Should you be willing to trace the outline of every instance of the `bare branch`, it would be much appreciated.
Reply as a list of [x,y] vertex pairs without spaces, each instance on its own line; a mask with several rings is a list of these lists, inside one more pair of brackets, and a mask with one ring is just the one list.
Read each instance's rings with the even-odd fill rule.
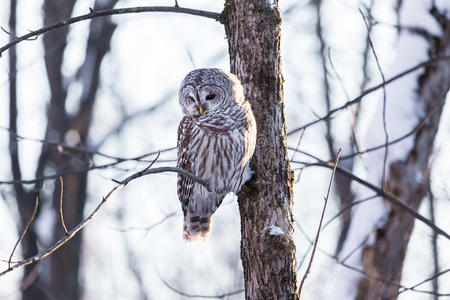
[[[161,153],[174,150],[177,147],[172,147],[152,152],[146,154],[131,158],[127,158],[111,155],[97,151],[91,149],[86,147],[80,146],[72,146],[59,142],[53,142],[46,139],[33,138],[20,135],[14,130],[10,128],[0,126],[0,130],[4,130],[10,133],[11,136],[20,140],[23,140],[37,142],[42,144],[56,147],[58,151],[68,155],[70,151],[77,153],[81,153],[91,155],[96,155],[122,162],[123,161],[128,161],[133,160],[142,161],[143,158],[156,154],[161,151]],[[100,143],[95,147],[91,148],[97,149]],[[143,111],[148,113],[149,109]]]
[[65,235],[68,235],[68,231],[65,224],[64,220],[63,211],[63,180],[62,176],[59,177],[60,181],[60,200],[59,211],[60,215],[61,223],[63,227]]
[[299,288],[298,292],[299,296],[300,297],[303,285],[310,271],[314,257],[318,242],[322,224],[327,204],[333,181],[339,161],[340,153],[341,153],[341,149],[339,149],[336,158],[332,174],[330,180],[327,193],[325,198],[324,199],[324,204],[321,217],[320,219],[319,226],[317,231],[311,256],[308,266],[302,279]]
[[[372,190],[389,202],[399,208],[404,210],[415,218],[421,221],[429,227],[434,231],[446,238],[450,240],[450,235],[446,232],[437,226],[431,221],[420,214],[417,211],[410,207],[404,201],[393,194],[378,187],[366,181],[355,175],[350,171],[344,168],[338,167],[337,172],[345,176],[349,177],[353,180],[363,185]],[[330,168],[334,167],[332,163],[321,161],[314,163],[299,162],[297,163],[305,164],[309,166],[318,166]]]
[[11,267],[11,264],[12,258],[17,247],[23,239],[29,228],[33,222],[35,218],[37,211],[37,210],[39,203],[39,198],[37,195],[36,197],[34,209],[32,215],[30,219],[26,225],[20,237],[15,244],[9,258],[8,263],[8,269],[12,268]]
[[[383,191],[386,186],[386,169],[388,153],[388,149],[389,135],[387,130],[386,113],[386,104],[387,98],[385,85],[383,85],[383,104],[382,113],[383,125],[383,129],[385,136],[385,144],[384,146],[385,150],[383,162],[383,167],[382,180],[381,179]],[[371,50],[376,62],[377,67],[382,79],[382,82],[385,83],[386,82],[385,77],[380,64],[377,53],[376,52],[372,40],[370,36],[370,28],[365,16],[359,7],[359,11],[362,17],[368,32],[367,39]]]
[[[4,32],[9,35],[13,38],[15,39],[18,37],[14,35],[11,32],[7,31],[4,27],[0,26],[0,29]],[[28,41],[32,41],[37,39],[37,36],[32,38],[26,39]]]
[[139,110],[132,114],[128,114],[124,113],[121,120],[116,123],[118,124],[114,127],[107,133],[95,144],[94,149],[98,149],[105,143],[107,139],[113,135],[119,134],[124,128],[126,123],[143,116],[145,116],[156,111],[168,102],[172,97],[176,93],[172,90],[163,95],[163,97],[157,103],[153,104],[147,108]]
[[[368,278],[370,278],[380,282],[400,288],[418,293],[429,294],[434,295],[435,293],[433,291],[421,290],[416,289],[416,287],[428,281],[432,280],[431,277],[414,286],[409,288],[393,281],[390,281],[384,278],[366,273],[366,272],[358,268],[341,261],[336,255],[331,254],[324,250],[319,247],[316,247],[319,251],[335,261],[337,263],[348,269],[356,272]],[[314,242],[306,233],[299,223],[295,221],[295,223],[300,230],[299,230],[310,244],[312,248]],[[434,276],[440,276],[450,271],[450,269],[447,269]],[[438,294],[438,296],[449,296],[450,294]],[[404,292],[403,290],[400,292]]]
[[155,223],[145,227],[135,227],[121,228],[117,228],[117,230],[121,232],[125,232],[133,230],[140,230],[145,231],[145,235],[144,236],[148,234],[149,231],[158,226],[162,224],[167,220],[175,216],[180,212],[177,211],[173,211],[165,216],[160,220],[156,222]]
[[[110,167],[115,166],[126,161],[144,161],[143,158],[161,152],[170,151],[177,148],[172,147],[155,152],[153,152],[141,155],[131,158],[123,158],[117,157],[115,162],[99,165],[93,165],[89,167],[85,168],[80,168],[80,169],[63,172],[59,172],[51,175],[41,176],[34,179],[14,180],[0,181],[0,185],[5,184],[17,184],[15,183],[30,184],[41,183],[42,181],[55,179],[61,176],[63,176],[84,173],[93,170],[100,169],[104,169]],[[170,171],[173,172],[178,172],[176,171]],[[167,170],[163,172],[168,172]]]
[[165,284],[164,285],[174,292],[185,297],[190,298],[194,298],[213,299],[223,299],[230,296],[242,293],[244,292],[244,289],[242,289],[231,292],[218,295],[209,295],[189,294],[184,292],[177,289],[172,286],[160,276],[161,281]]
[[[438,277],[450,272],[450,268],[449,268],[437,273],[430,277],[410,287],[403,287],[403,290],[402,290],[395,294],[383,299],[383,300],[388,299],[397,298],[398,295],[407,291],[418,291],[414,289],[423,284],[432,280],[436,280]],[[431,294],[439,297],[444,296],[450,296],[450,293],[442,294],[439,293],[435,291],[432,291],[434,292],[429,294]]]
[[[439,111],[439,108],[443,106],[447,98],[444,98],[438,102],[422,120],[410,131],[399,137],[389,142],[388,141],[388,146],[398,143],[412,135],[418,132],[428,121],[435,113]],[[340,161],[350,159],[356,156],[378,150],[384,148],[386,144],[382,144],[377,146],[363,150],[358,151],[341,157]],[[317,160],[321,160],[319,158],[309,153],[303,151],[299,149],[291,147],[288,147],[288,149],[293,151],[298,152]],[[331,161],[326,162],[331,164]]]
[[112,9],[95,11],[91,8],[89,13],[75,17],[70,18],[41,28],[37,30],[33,31],[14,39],[2,47],[0,47],[0,58],[4,51],[23,41],[43,34],[56,29],[65,27],[71,24],[86,20],[89,20],[94,18],[114,15],[135,13],[152,12],[167,12],[180,13],[204,17],[219,21],[220,13],[206,11],[174,6],[146,6],[144,7],[136,7]]
[[292,130],[287,133],[288,136],[293,134],[301,130],[305,129],[322,121],[330,118],[333,114],[350,106],[359,103],[367,95],[391,83],[400,78],[421,68],[428,65],[441,61],[450,60],[450,56],[441,56],[434,58],[418,64],[390,78],[384,82],[365,90],[365,91],[351,101],[348,101],[343,105],[331,110],[331,111],[322,117],[316,120],[310,122],[300,127],[296,128]]
[[[438,102],[422,120],[409,132],[400,137],[388,142],[388,146],[392,145],[401,141],[418,132],[427,122],[435,113],[439,111],[439,109],[445,102],[447,98],[443,98],[442,100]],[[368,153],[385,147],[385,143],[365,150],[358,151],[354,153],[347,155],[341,157],[341,160],[345,160],[351,158],[358,155]]]
[[341,209],[336,215],[331,218],[324,224],[323,229],[327,227],[333,221],[343,213],[347,210],[350,209],[355,206],[370,200],[374,199],[379,196],[376,194],[371,196],[360,200],[354,201],[349,204]]
[[[325,39],[323,33],[321,14],[322,0],[314,0],[313,3],[315,7],[316,15],[316,34],[319,41],[320,48],[319,53],[320,53],[322,78],[323,88],[323,93],[325,105],[326,105],[327,113],[329,113],[331,108],[331,97],[330,85],[328,77],[328,72],[325,53],[326,45]],[[336,156],[333,148],[334,144],[334,139],[332,135],[331,125],[331,119],[329,118],[323,121],[325,121],[326,130],[325,137],[330,155],[330,159]]]
[[298,142],[294,152],[290,159],[291,161],[294,160],[296,153],[297,153],[299,148],[305,132],[305,130],[303,130],[298,140]]
[[[138,286],[139,292],[139,300],[146,300],[150,299],[147,290],[147,286],[144,281],[142,269],[142,264],[139,264],[139,260],[134,250],[135,244],[130,240],[128,235],[126,231],[122,231],[123,245],[126,251],[126,260],[128,264],[128,267],[133,275]],[[117,215],[117,220],[122,224],[122,228],[125,222],[124,218],[125,204],[127,202],[122,202],[122,207],[118,210]]]
[[183,175],[204,186],[210,190],[210,186],[208,182],[182,169],[171,167],[165,167],[150,169],[148,167],[143,170],[133,174],[121,181],[112,189],[108,193],[86,219],[72,228],[68,233],[42,252],[26,259],[20,261],[11,266],[10,264],[8,268],[0,273],[0,277],[14,270],[37,262],[50,255],[74,237],[81,230],[88,224],[89,224],[111,197],[133,180],[146,175],[167,172],[175,172]]

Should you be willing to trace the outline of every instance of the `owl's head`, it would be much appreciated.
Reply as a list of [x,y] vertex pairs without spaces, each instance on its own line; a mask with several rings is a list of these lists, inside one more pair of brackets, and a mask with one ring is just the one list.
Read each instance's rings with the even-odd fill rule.
[[192,71],[187,74],[182,83],[179,92],[179,101],[184,115],[189,116],[198,116],[215,112],[234,105],[242,105],[245,101],[243,93],[243,88],[240,82],[234,74],[215,68],[206,68],[204,69],[197,69]]

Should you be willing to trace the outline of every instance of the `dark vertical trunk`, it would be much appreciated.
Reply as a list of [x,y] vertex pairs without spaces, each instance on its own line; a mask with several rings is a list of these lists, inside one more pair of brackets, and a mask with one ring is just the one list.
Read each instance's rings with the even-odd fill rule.
[[[65,107],[68,87],[64,80],[61,68],[67,43],[67,29],[54,30],[44,35],[45,62],[51,93],[47,115],[46,140],[64,143],[65,136],[71,130],[77,133],[80,139],[79,144],[85,145],[89,132],[96,93],[99,86],[100,65],[109,48],[111,38],[115,28],[109,17],[92,20],[91,23],[85,61],[80,68],[78,79],[82,81],[84,90],[79,102],[80,110],[71,116],[67,114]],[[45,264],[26,267],[23,283],[23,291],[22,296],[23,300],[58,299],[81,299],[82,290],[79,285],[79,273],[82,235],[79,234],[51,256],[49,264]],[[64,176],[64,213],[66,226],[70,229],[82,220],[84,207],[86,201],[87,173]],[[89,157],[75,153],[68,153],[59,151],[52,146],[43,144],[36,171],[36,178],[43,176],[46,168],[56,171],[73,172],[89,167]],[[69,18],[72,13],[75,1],[45,0],[43,6],[45,25]],[[17,143],[13,135],[16,129],[17,111],[15,91],[15,77],[11,77],[11,124],[10,149],[14,178],[20,180],[20,169],[17,154]],[[39,194],[43,183],[37,183],[33,191],[25,192],[21,184],[16,186],[17,199],[23,225],[29,220],[34,203],[34,197]],[[31,227],[22,245],[24,257],[34,256],[38,251],[34,232]],[[53,192],[53,209],[58,216],[60,191],[58,183]],[[64,233],[61,223],[58,219],[55,224],[53,235],[54,240],[59,239]],[[94,9],[111,9],[118,0],[102,1],[102,5],[96,4]],[[11,66],[15,64],[15,47],[9,49],[12,54]],[[48,201],[41,193],[41,202]],[[11,71],[15,76],[15,66]],[[39,266],[44,270],[38,271]]]
[[[110,17],[95,19],[91,21],[85,60],[78,72],[77,79],[83,83],[83,92],[79,101],[79,109],[77,113],[71,116],[67,116],[64,105],[67,90],[62,85],[60,65],[57,65],[64,48],[60,52],[55,60],[49,59],[47,65],[50,79],[53,73],[57,74],[55,81],[56,90],[51,96],[55,101],[51,107],[49,116],[55,123],[49,122],[47,133],[58,132],[57,138],[62,140],[69,130],[76,132],[79,138],[79,144],[86,146],[88,136],[92,118],[94,104],[100,81],[100,65],[109,48],[112,35],[116,27],[111,21]],[[59,299],[79,299],[82,293],[82,289],[79,285],[79,273],[82,235],[81,231],[77,236],[51,256],[51,280],[50,285],[52,293]],[[69,175],[64,177],[64,213],[66,225],[69,229],[82,221],[84,208],[86,202],[87,172],[76,175]],[[72,155],[65,155],[54,149],[49,152],[48,164],[53,164],[68,172],[76,171],[88,168],[91,159],[85,155],[78,155],[75,159]],[[56,212],[59,208],[59,198],[60,192],[59,188],[55,188],[53,195],[53,206]],[[112,8],[116,2],[116,0],[103,2],[102,6],[96,4],[94,9],[105,9]],[[59,220],[53,236],[55,240],[61,237],[64,233]],[[60,38],[67,38],[64,33]],[[51,47],[50,38],[47,45]],[[56,115],[52,115],[52,108]]]
[[[397,196],[404,200],[411,208],[418,209],[427,192],[426,180],[416,174],[422,174],[426,179],[429,173],[429,158],[432,153],[434,141],[439,125],[443,105],[441,105],[424,126],[414,134],[414,144],[405,160],[392,162],[390,166],[390,176],[388,180],[388,189]],[[378,230],[375,245],[364,248],[363,259],[364,271],[369,274],[380,277],[389,282],[400,283],[402,269],[408,244],[414,225],[415,219],[408,213],[393,206],[384,227]],[[423,104],[423,115],[428,115],[438,104],[443,102],[450,88],[450,60],[443,60],[436,64],[427,67],[417,83],[418,98]],[[367,277],[359,282],[357,299],[374,299],[383,298],[396,299],[397,287],[393,284],[386,284]],[[430,45],[430,56],[450,56],[450,19],[440,19],[443,32],[441,37],[436,37]]]
[[226,2],[222,17],[228,38],[231,67],[231,72],[235,73],[243,84],[246,97],[250,102],[256,119],[258,132],[256,150],[250,165],[255,174],[238,195],[241,218],[241,256],[244,272],[246,299],[297,299],[296,290],[296,273],[295,246],[292,239],[293,221],[291,208],[293,199],[292,185],[293,181],[293,173],[290,167],[287,154],[283,95],[280,52],[280,32],[281,16],[275,1],[257,0],[232,0]]
[[[22,232],[25,226],[31,217],[34,205],[34,200],[35,194],[31,192],[27,192],[19,181],[22,179],[21,174],[21,170],[19,158],[19,145],[17,141],[17,121],[18,117],[17,96],[17,57],[16,48],[14,47],[9,50],[9,130],[9,147],[11,167],[13,179],[19,182],[14,184],[14,189],[16,197],[17,205],[20,214],[21,222],[20,232]],[[22,286],[27,289],[24,292],[24,299],[30,295],[34,295],[34,299],[43,299],[44,295],[42,288],[36,280],[34,279],[38,271],[39,265],[26,267],[22,281]],[[27,257],[37,254],[36,235],[33,228],[31,227],[21,243],[22,254]],[[16,22],[17,0],[10,0],[10,13],[9,26],[10,40],[14,39],[16,35]]]

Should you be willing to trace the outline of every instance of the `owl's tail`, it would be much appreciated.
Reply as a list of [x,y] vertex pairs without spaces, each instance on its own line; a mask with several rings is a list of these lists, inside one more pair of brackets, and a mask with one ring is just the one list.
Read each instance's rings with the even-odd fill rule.
[[184,217],[184,228],[183,237],[187,240],[192,242],[197,240],[201,238],[204,238],[208,236],[211,229],[211,218],[212,212],[208,213],[189,212],[189,209]]

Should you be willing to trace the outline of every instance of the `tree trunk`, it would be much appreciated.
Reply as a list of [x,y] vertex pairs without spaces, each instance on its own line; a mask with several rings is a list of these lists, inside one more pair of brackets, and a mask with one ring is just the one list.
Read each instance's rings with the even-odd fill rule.
[[226,2],[224,11],[221,17],[225,27],[229,45],[231,72],[237,75],[243,84],[246,97],[250,102],[256,119],[258,133],[255,153],[250,165],[255,174],[238,195],[241,218],[241,256],[244,272],[246,299],[298,299],[296,292],[296,274],[295,245],[292,239],[293,225],[292,209],[293,195],[292,186],[294,177],[288,161],[282,83],[280,51],[280,29],[281,19],[280,12],[276,4],[265,0],[232,0]]
[[[22,179],[20,162],[19,157],[19,144],[17,141],[17,122],[18,116],[17,93],[17,55],[15,46],[9,50],[9,130],[9,148],[12,176],[18,182],[14,184],[14,190],[16,197],[17,206],[20,214],[21,225],[18,232],[22,232],[32,215],[35,201],[35,193],[26,191],[23,186],[19,181]],[[29,295],[35,295],[35,299],[39,299],[44,296],[42,288],[34,279],[38,271],[37,266],[25,266],[24,275],[22,279],[22,285],[24,288],[24,299]],[[37,253],[36,234],[33,228],[31,227],[21,243],[22,256],[29,257]],[[10,0],[10,13],[9,26],[10,40],[14,39],[16,35],[17,19],[16,20],[17,6],[17,0]]]
[[[443,103],[450,87],[450,61],[447,59],[427,67],[417,82],[417,97],[423,105],[423,116],[430,114],[435,110],[426,124],[415,133],[413,146],[404,160],[398,160],[390,163],[390,175],[387,183],[389,191],[405,201],[411,208],[418,209],[427,191],[427,183],[429,172],[428,166],[433,147],[434,140],[438,129]],[[399,284],[404,260],[408,244],[414,225],[415,219],[408,213],[395,207],[392,207],[385,225],[377,230],[376,242],[372,246],[364,248],[363,255],[364,271],[370,275],[382,278],[391,284],[376,280],[371,277],[367,277],[361,280],[358,287],[358,294],[356,299],[397,299],[398,287],[394,284]],[[432,40],[429,54],[433,56],[450,56],[450,20],[444,18],[438,18],[438,10],[431,10],[442,28],[442,35]]]
[[[67,43],[67,29],[51,31],[44,36],[45,62],[51,93],[47,117],[46,140],[65,144],[65,138],[69,130],[77,134],[79,138],[77,145],[86,145],[97,90],[99,86],[100,65],[109,48],[111,38],[116,26],[111,21],[111,17],[92,19],[87,46],[85,61],[80,68],[77,77],[83,84],[83,92],[79,100],[79,110],[70,117],[65,108],[68,86],[65,84],[61,68]],[[82,293],[79,283],[79,273],[82,237],[80,233],[50,257],[50,262],[26,267],[22,285],[23,290],[22,299],[42,300],[47,299],[79,299]],[[62,151],[51,145],[43,143],[36,171],[36,178],[43,177],[46,167],[54,172],[76,172],[89,166],[91,160],[84,154]],[[84,207],[86,200],[87,172],[64,176],[64,210],[65,222],[69,230],[82,220]],[[18,157],[18,144],[16,140],[17,117],[15,69],[15,47],[10,49],[11,92],[10,101],[10,148],[12,172],[15,180],[21,180],[20,167]],[[41,191],[43,182],[38,182],[32,190],[26,191],[21,183],[14,184],[19,211],[21,216],[22,224],[26,224],[31,217],[35,196],[39,195],[42,202],[49,201]],[[46,0],[43,5],[44,17],[44,24],[50,24],[70,17],[75,1]],[[24,257],[30,257],[38,253],[37,239],[33,226],[26,235],[22,246]],[[53,193],[53,210],[58,217],[60,186],[56,183]],[[98,10],[112,8],[118,0],[96,1],[94,9]],[[57,240],[64,234],[61,222],[57,217],[52,239]],[[12,36],[15,36],[15,1],[12,0],[10,25]]]

